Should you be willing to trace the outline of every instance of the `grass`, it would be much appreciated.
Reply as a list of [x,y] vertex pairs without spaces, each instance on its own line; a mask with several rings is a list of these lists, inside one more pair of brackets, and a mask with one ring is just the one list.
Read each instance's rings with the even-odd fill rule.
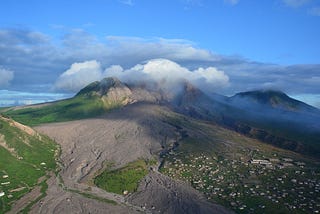
[[114,201],[109,199],[96,196],[89,193],[78,191],[80,190],[69,189],[65,189],[70,192],[76,193],[83,196],[87,198],[93,199],[98,201],[110,204],[117,205],[117,202]]
[[42,194],[33,201],[28,204],[24,209],[19,212],[25,214],[29,213],[33,205],[35,204],[47,195],[46,192],[46,191],[48,188],[47,180],[42,181],[39,185],[41,186],[40,193]]
[[[19,129],[11,125],[6,121],[0,119],[0,134],[4,136],[7,146],[14,149],[16,154],[11,153],[0,145],[0,182],[10,182],[10,184],[0,186],[0,191],[4,191],[6,195],[1,198],[0,205],[0,213],[9,211],[12,203],[20,198],[38,184],[37,183],[39,178],[45,175],[48,170],[54,170],[56,166],[54,155],[56,148],[55,143],[45,136],[35,135],[37,136],[31,136]],[[15,192],[10,192],[10,191],[21,187],[26,187],[23,190]],[[39,164],[43,162],[47,164],[44,167]],[[3,178],[2,175],[9,175],[9,178]],[[10,193],[13,197],[11,198],[7,198]],[[18,159],[18,157],[22,157],[22,159]]]
[[125,166],[119,169],[113,170],[108,169],[103,172],[94,179],[94,183],[99,187],[106,190],[106,191],[121,194],[126,190],[131,193],[135,191],[136,191],[137,188],[140,181],[148,172],[147,167],[148,167],[148,163],[144,160],[140,160],[142,159],[132,162]]
[[9,107],[0,107],[0,112],[7,110]]
[[64,100],[59,101],[45,106],[36,108],[25,108],[17,110],[9,110],[3,113],[4,115],[12,118],[17,121],[26,125],[33,126],[38,125],[43,123],[60,122],[81,119],[93,117],[100,115],[107,111],[121,106],[121,103],[113,102],[105,102],[97,96],[92,96],[80,95],[70,99]]

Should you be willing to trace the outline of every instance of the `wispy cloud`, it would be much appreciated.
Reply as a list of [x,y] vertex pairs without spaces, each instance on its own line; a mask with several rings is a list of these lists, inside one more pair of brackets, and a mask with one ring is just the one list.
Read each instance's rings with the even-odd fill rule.
[[119,0],[120,3],[130,6],[133,6],[134,4],[133,0]]
[[304,5],[308,3],[310,0],[282,0],[284,4],[290,7],[296,8]]
[[48,102],[67,98],[73,95],[71,94],[51,93],[33,93],[22,91],[16,91],[0,90],[0,107],[6,106],[21,105],[28,105],[32,104]]
[[320,16],[320,7],[314,7],[309,10],[309,14],[315,16]]
[[231,5],[235,5],[239,3],[240,0],[224,0],[224,2]]

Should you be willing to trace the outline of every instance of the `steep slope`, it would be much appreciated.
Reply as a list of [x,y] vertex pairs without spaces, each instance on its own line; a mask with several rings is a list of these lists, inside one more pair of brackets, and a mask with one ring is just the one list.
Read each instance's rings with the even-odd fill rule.
[[132,93],[130,89],[124,84],[117,79],[115,78],[105,78],[100,81],[101,82],[97,81],[92,83],[87,86],[81,90],[77,93],[76,97],[94,97],[96,96],[101,98],[105,105],[105,106],[120,105],[125,105],[129,103],[130,102],[130,98],[129,98]]
[[0,116],[0,191],[4,194],[0,199],[0,212],[2,213],[11,209],[12,205],[16,203],[16,206],[21,206],[22,208],[35,200],[43,194],[41,192],[35,193],[33,199],[21,204],[18,200],[33,189],[35,188],[39,188],[44,185],[43,180],[45,180],[45,175],[50,171],[55,169],[55,155],[57,152],[57,146],[49,138],[39,134],[30,128],[5,117]]
[[[106,167],[111,164],[113,169],[125,166],[129,163],[140,159],[151,160],[158,159],[160,153],[164,153],[170,150],[182,137],[179,128],[166,121],[166,114],[177,115],[169,109],[154,104],[140,103],[136,103],[111,112],[100,118],[59,123],[45,124],[35,128],[40,132],[49,136],[57,141],[61,145],[62,151],[61,160],[64,166],[60,174],[64,184],[68,188],[75,188],[82,191],[102,197],[112,199],[119,202],[126,201],[133,206],[141,207],[145,211],[151,212],[172,213],[176,210],[192,210],[192,213],[199,213],[202,209],[207,211],[203,213],[217,213],[218,210],[227,213],[231,212],[213,203],[208,203],[204,197],[200,197],[197,192],[186,184],[179,184],[177,188],[170,190],[165,186],[159,187],[163,190],[152,198],[140,193],[139,200],[132,200],[137,197],[133,195],[127,199],[117,194],[117,198],[101,190],[93,187],[93,178]],[[166,178],[166,185],[170,185],[174,183],[172,179]],[[170,204],[168,198],[173,192],[179,195],[176,197],[170,197]],[[198,196],[192,199],[183,197],[185,195]],[[150,192],[151,185],[146,187]],[[150,176],[153,177],[152,170]]]
[[207,120],[219,121],[222,117],[223,113],[227,111],[229,107],[224,103],[220,96],[215,95],[215,96],[210,97],[199,89],[194,86],[189,82],[185,81],[182,85],[182,90],[178,93],[176,95],[173,99],[169,101],[170,104],[174,109],[176,111],[190,116],[196,118]]
[[92,83],[80,91],[77,95],[72,98],[68,99],[45,104],[43,105],[35,105],[15,108],[7,109],[5,114],[24,124],[34,126],[43,123],[67,121],[88,118],[100,115],[108,111],[122,106],[128,104],[130,100],[129,96],[131,93],[130,89],[115,78],[106,78],[102,80]]
[[183,92],[176,97],[173,103],[176,111],[193,117],[211,121],[250,137],[252,137],[279,147],[314,156],[315,157],[320,157],[320,111],[317,109],[302,102],[292,99],[282,92],[272,91],[256,91],[240,93],[230,98],[216,95],[208,96],[190,84],[186,83]]
[[288,149],[306,154],[310,154],[319,157],[320,153],[320,149],[319,145],[320,139],[320,111],[317,109],[304,103],[291,98],[282,92],[274,91],[254,91],[241,93],[229,98],[228,103],[235,110],[230,112],[223,122],[238,131],[249,136],[255,137],[266,142]]
[[[273,213],[279,210],[283,213],[290,213],[292,204],[286,204],[285,198],[277,199],[279,190],[286,193],[297,187],[291,180],[296,178],[295,171],[299,171],[299,180],[303,182],[313,178],[315,184],[320,183],[319,163],[294,153],[276,148],[246,137],[216,125],[173,112],[170,108],[149,103],[135,103],[113,111],[100,118],[59,123],[45,124],[35,128],[40,132],[46,134],[57,141],[61,145],[62,151],[61,160],[64,167],[60,174],[66,189],[73,189],[93,195],[109,199],[135,207],[147,212],[174,213],[181,212],[188,213],[228,213],[229,211],[216,204],[216,201],[238,212],[262,212]],[[107,170],[119,169],[134,161],[141,159],[152,161],[157,160],[158,164],[153,166],[146,177],[141,181],[136,192],[131,192],[126,196],[106,192],[95,187],[93,181],[94,177]],[[318,193],[311,194],[313,187],[305,187],[309,191],[304,191],[301,198],[309,199],[316,198],[312,204],[313,210],[318,202]],[[45,210],[53,196],[49,196],[44,199],[44,204],[41,212]],[[297,201],[303,205],[298,196],[298,191],[294,191],[291,196]],[[268,166],[251,162],[256,159],[268,162]],[[283,185],[280,181],[274,190],[275,180],[279,177],[285,181]],[[257,189],[251,194],[252,188]],[[66,205],[60,204],[59,209]],[[161,173],[157,172],[158,166]]]

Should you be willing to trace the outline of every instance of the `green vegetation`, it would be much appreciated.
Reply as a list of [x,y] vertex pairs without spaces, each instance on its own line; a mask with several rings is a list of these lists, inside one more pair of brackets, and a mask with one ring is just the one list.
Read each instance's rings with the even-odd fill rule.
[[[187,127],[192,127],[192,130],[200,130],[192,135],[185,135],[179,142],[179,146],[166,154],[162,155],[163,161],[161,172],[175,179],[182,180],[189,183],[196,189],[202,192],[208,199],[228,207],[238,213],[315,213],[320,212],[320,171],[319,164],[294,153],[276,148],[242,136],[236,133],[208,124],[191,119],[186,127],[186,120],[180,119],[174,115],[167,115],[169,121],[174,125],[180,128],[181,135]],[[252,163],[252,160],[259,160],[263,160],[268,164]]]
[[123,194],[123,191],[134,192],[137,188],[140,181],[148,172],[147,167],[148,167],[148,163],[144,160],[139,160],[132,162],[125,166],[119,169],[113,170],[108,169],[103,172],[95,178],[94,183],[99,187],[108,191],[109,192],[113,192],[119,194]]
[[83,196],[87,198],[93,199],[101,202],[110,204],[117,205],[117,202],[106,198],[104,198],[97,196],[91,194],[86,192],[82,192],[78,190],[70,189],[64,189],[67,191],[71,192],[76,193]]
[[121,106],[121,102],[106,102],[98,96],[77,95],[73,98],[56,102],[39,107],[24,108],[16,110],[10,110],[3,113],[5,115],[10,117],[19,122],[27,125],[32,126],[38,125],[44,123],[56,122],[60,122],[81,119],[93,117],[100,115],[107,111]]
[[56,166],[55,159],[55,152],[57,148],[54,142],[47,137],[38,134],[32,135],[29,134],[15,126],[12,122],[2,118],[0,118],[0,140],[1,144],[0,149],[0,192],[5,192],[4,196],[0,198],[0,212],[5,212],[9,210],[13,202],[20,198],[38,184],[38,179],[41,177],[46,175],[47,171],[54,170]]
[[0,112],[7,110],[9,107],[0,107]]
[[35,204],[47,195],[46,192],[46,191],[48,188],[47,180],[46,179],[40,183],[39,186],[41,186],[41,187],[40,191],[41,195],[37,197],[34,201],[30,202],[24,209],[19,212],[25,214],[29,213],[33,205]]

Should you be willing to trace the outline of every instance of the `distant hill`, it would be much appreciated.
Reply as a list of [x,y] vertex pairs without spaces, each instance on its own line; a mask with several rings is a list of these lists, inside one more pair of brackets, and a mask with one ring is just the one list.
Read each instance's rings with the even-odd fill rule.
[[320,150],[319,146],[320,138],[320,111],[316,108],[288,96],[284,93],[279,91],[252,91],[239,93],[227,99],[227,104],[233,109],[232,111],[224,112],[225,120],[223,123],[228,125],[234,129],[239,131],[249,136],[254,137],[266,142],[288,149],[307,154],[312,154],[316,156],[320,155]]
[[242,92],[230,97],[230,101],[240,106],[247,107],[248,105],[251,107],[260,107],[262,106],[276,109],[296,112],[311,113],[320,113],[320,110],[305,103],[292,98],[280,91],[266,90],[258,90],[256,91]]

